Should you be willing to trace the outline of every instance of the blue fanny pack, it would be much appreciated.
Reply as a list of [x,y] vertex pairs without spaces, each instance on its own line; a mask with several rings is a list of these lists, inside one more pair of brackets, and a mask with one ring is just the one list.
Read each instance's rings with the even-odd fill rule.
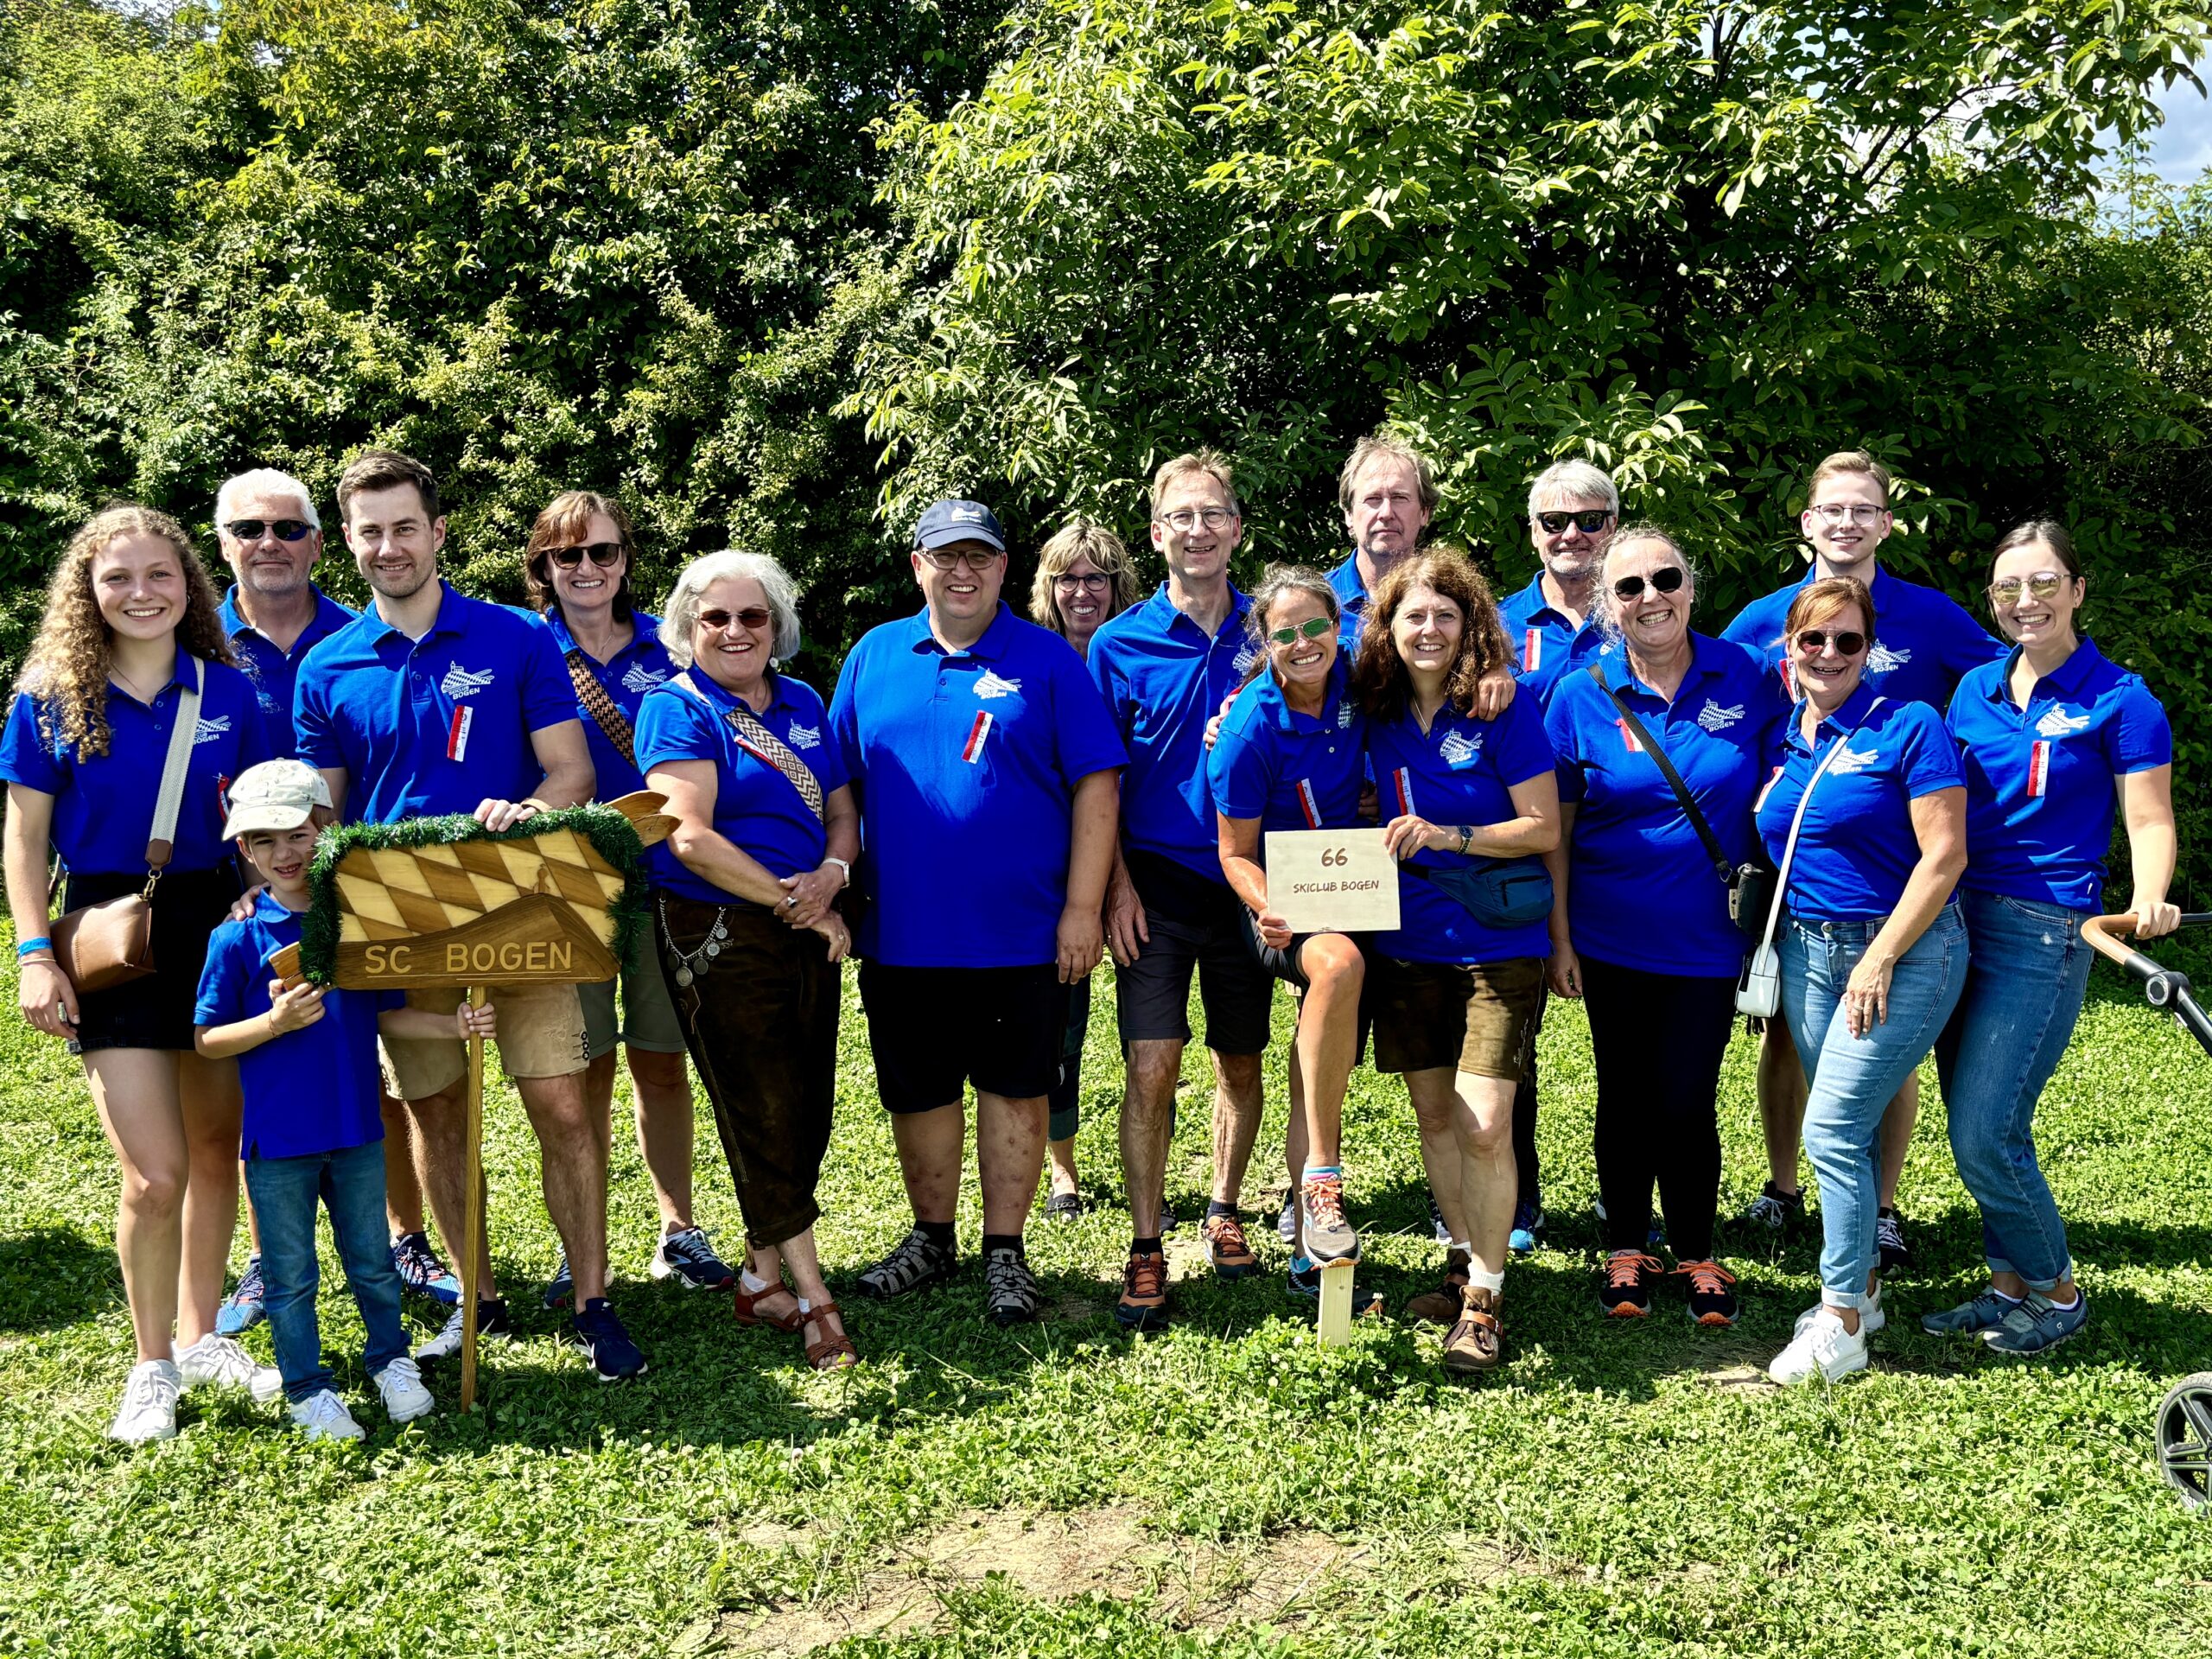
[[1400,868],[1417,878],[1430,881],[1486,928],[1516,930],[1548,918],[1555,895],[1552,877],[1540,859],[1525,859],[1465,861],[1459,864],[1439,868],[1408,862]]

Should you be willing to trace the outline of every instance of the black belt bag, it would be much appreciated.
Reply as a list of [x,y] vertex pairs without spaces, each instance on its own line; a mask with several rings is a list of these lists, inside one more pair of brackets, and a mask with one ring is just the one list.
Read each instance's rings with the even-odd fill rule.
[[1485,927],[1501,930],[1518,929],[1548,918],[1553,908],[1554,891],[1551,875],[1540,859],[1492,860],[1437,868],[1408,862],[1400,867],[1406,874],[1431,882]]

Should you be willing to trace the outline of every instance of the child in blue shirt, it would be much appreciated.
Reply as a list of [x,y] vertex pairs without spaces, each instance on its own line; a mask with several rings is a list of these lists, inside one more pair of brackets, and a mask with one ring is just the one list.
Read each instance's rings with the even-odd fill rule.
[[245,1179],[259,1226],[270,1329],[292,1418],[311,1439],[360,1440],[364,1433],[336,1392],[321,1352],[315,1306],[319,1279],[315,1221],[318,1198],[327,1206],[348,1283],[367,1331],[364,1365],[395,1424],[429,1414],[434,1402],[409,1351],[401,1318],[401,1282],[388,1249],[377,1034],[424,1038],[493,1036],[496,1022],[490,1005],[445,1014],[406,1007],[400,991],[370,993],[284,984],[268,966],[276,952],[300,940],[301,916],[309,906],[308,867],[320,827],[335,817],[327,786],[313,766],[285,759],[248,767],[232,787],[225,836],[234,841],[267,885],[250,917],[225,922],[213,933],[195,1004],[196,1047],[204,1057],[239,1058]]

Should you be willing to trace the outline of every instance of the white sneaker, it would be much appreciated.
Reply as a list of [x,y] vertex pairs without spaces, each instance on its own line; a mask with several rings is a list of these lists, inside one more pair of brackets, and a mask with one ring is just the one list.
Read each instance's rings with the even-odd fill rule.
[[302,1401],[292,1403],[289,1408],[291,1420],[302,1429],[305,1438],[310,1441],[326,1440],[360,1440],[365,1434],[338,1395],[329,1389],[322,1389]]
[[245,1388],[257,1402],[267,1403],[283,1394],[283,1378],[276,1368],[257,1364],[237,1340],[211,1332],[175,1354],[175,1365],[185,1388],[212,1384]]
[[1786,1386],[1808,1381],[1816,1376],[1833,1384],[1868,1366],[1868,1346],[1865,1332],[1848,1332],[1836,1311],[1825,1308],[1819,1311],[1768,1368],[1770,1380]]
[[110,1439],[136,1445],[174,1437],[176,1433],[175,1411],[182,1385],[176,1365],[170,1361],[148,1360],[137,1363],[129,1375],[122,1402],[107,1432]]
[[[1886,1318],[1881,1307],[1882,1283],[1878,1280],[1876,1287],[1862,1304],[1860,1310],[1861,1335],[1870,1337],[1885,1328]],[[1827,1305],[1823,1302],[1817,1302],[1799,1315],[1794,1327],[1794,1335],[1802,1335]]]
[[422,1382],[419,1367],[413,1359],[403,1357],[391,1361],[373,1379],[391,1421],[396,1424],[410,1421],[430,1413],[435,1405],[432,1395]]

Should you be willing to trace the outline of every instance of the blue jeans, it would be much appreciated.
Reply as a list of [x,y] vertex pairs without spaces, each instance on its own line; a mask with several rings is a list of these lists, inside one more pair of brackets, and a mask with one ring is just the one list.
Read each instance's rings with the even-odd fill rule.
[[1968,891],[1962,899],[1974,960],[1957,1011],[1938,1042],[1936,1052],[1956,1166],[1982,1217],[1986,1257],[1993,1273],[2014,1273],[2037,1291],[2049,1292],[2071,1274],[2063,1224],[2037,1162],[2031,1128],[2037,1100],[2069,1045],[2082,1005],[2094,954],[2081,938],[2080,924],[2088,912],[2008,897]]
[[323,1363],[315,1311],[319,1277],[315,1221],[318,1198],[327,1209],[339,1254],[366,1332],[363,1368],[371,1377],[409,1351],[401,1315],[402,1283],[392,1262],[386,1219],[383,1144],[376,1141],[363,1146],[312,1156],[246,1160],[245,1179],[259,1230],[268,1323],[288,1398],[296,1402],[332,1386],[332,1373]]
[[1819,1179],[1824,1237],[1821,1264],[1823,1301],[1832,1306],[1857,1309],[1866,1306],[1867,1281],[1879,1261],[1876,1236],[1879,1187],[1878,1128],[1886,1107],[1902,1084],[1934,1046],[1959,999],[1967,973],[1968,941],[1959,908],[1948,904],[1891,970],[1887,1020],[1860,1037],[1851,1037],[1841,1000],[1850,976],[1883,924],[1875,921],[1823,923],[1789,917],[1781,930],[1782,1003],[1809,1084],[1802,1141]]

